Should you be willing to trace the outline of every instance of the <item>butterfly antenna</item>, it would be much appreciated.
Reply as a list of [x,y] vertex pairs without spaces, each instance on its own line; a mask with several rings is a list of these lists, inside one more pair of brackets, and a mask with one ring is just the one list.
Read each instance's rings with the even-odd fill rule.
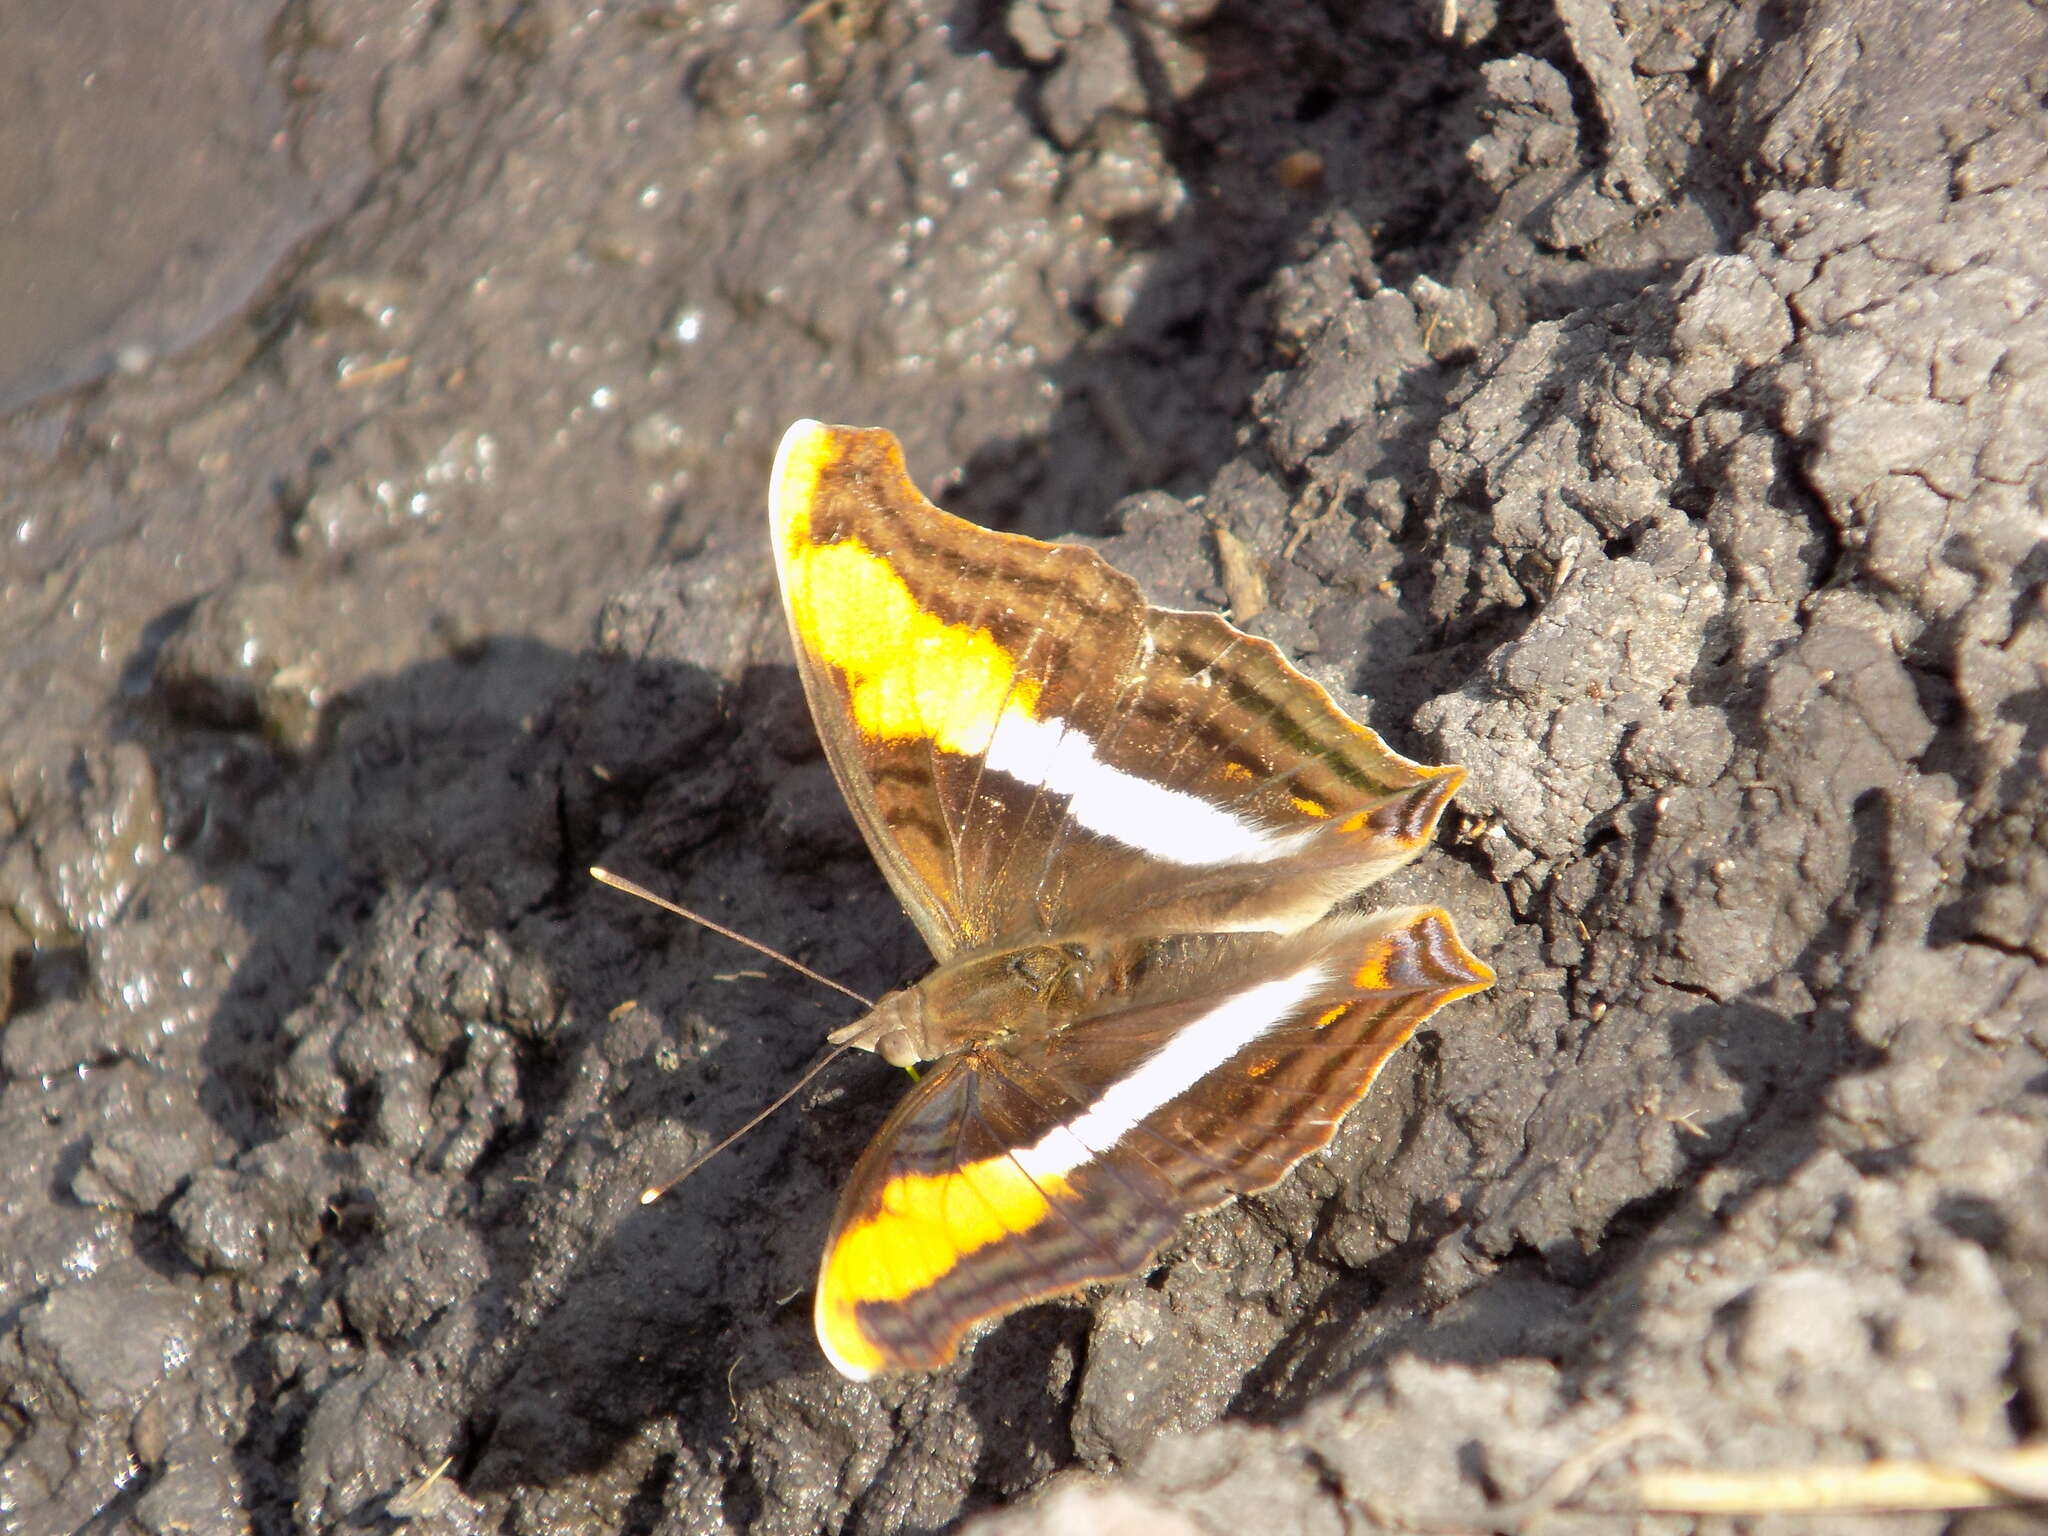
[[787,1089],[735,1130],[689,1162],[673,1176],[643,1189],[639,1198],[641,1205],[650,1204],[660,1199],[713,1158],[762,1122],[791,1099],[850,1047],[847,1043],[829,1049]]
[[[592,866],[589,874],[602,883],[639,898],[749,948],[871,1009],[874,1003],[861,994],[770,947],[661,896],[631,880],[598,866]],[[843,1043],[828,1050],[787,1089],[740,1126],[667,1179],[642,1189],[640,1204],[652,1204],[788,1102],[851,1046]]]
[[875,1007],[872,1000],[777,950],[665,898],[629,879],[598,866],[592,866],[588,872],[600,882],[646,901],[755,951],[786,966],[813,981],[838,992],[868,1009]]

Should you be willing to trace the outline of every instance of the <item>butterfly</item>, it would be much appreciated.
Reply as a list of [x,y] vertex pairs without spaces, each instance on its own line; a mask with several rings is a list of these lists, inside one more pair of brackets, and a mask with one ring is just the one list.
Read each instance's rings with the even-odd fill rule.
[[799,672],[826,754],[874,858],[937,961],[933,971],[830,1037],[924,1071],[863,1153],[843,1191],[821,1264],[813,1315],[823,1353],[848,1378],[945,1365],[974,1327],[1033,1301],[1139,1272],[1188,1216],[1273,1183],[1329,1140],[1389,1057],[1437,1008],[1494,982],[1439,907],[1363,912],[1350,898],[1423,850],[1465,772],[1404,759],[1263,641],[1212,615],[1149,607],[1134,582],[1092,551],[984,529],[939,510],[916,491],[890,432],[797,421],[783,438],[770,484],[771,539]]

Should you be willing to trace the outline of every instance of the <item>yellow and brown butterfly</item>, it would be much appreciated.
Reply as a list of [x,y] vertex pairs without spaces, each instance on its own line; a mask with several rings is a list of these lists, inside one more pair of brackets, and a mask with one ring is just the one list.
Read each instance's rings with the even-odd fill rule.
[[1090,551],[986,530],[942,512],[914,489],[891,433],[799,421],[784,436],[769,489],[772,540],[800,673],[827,756],[876,860],[938,961],[935,971],[832,1036],[902,1065],[932,1062],[859,1159],[839,1204],[816,1287],[815,1324],[824,1353],[849,1378],[945,1364],[971,1328],[1031,1301],[1138,1272],[1188,1215],[1270,1185],[1329,1140],[1386,1060],[1433,1011],[1494,981],[1437,907],[1360,913],[1346,899],[1419,855],[1464,773],[1400,757],[1276,651],[1216,616],[1148,607],[1133,582]]

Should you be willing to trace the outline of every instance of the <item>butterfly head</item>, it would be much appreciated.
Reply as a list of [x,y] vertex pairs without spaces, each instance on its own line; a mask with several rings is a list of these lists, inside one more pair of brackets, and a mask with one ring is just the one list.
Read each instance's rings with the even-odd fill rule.
[[828,1036],[830,1044],[872,1051],[893,1066],[909,1069],[942,1053],[932,1047],[926,1026],[927,1014],[923,987],[911,987],[885,994],[868,1014]]
[[1080,1013],[1099,992],[1103,958],[1081,943],[1039,943],[993,952],[949,963],[912,987],[885,995],[867,1015],[830,1035],[832,1044],[871,1050],[895,1066],[908,1067],[1012,1034],[1053,1029]]

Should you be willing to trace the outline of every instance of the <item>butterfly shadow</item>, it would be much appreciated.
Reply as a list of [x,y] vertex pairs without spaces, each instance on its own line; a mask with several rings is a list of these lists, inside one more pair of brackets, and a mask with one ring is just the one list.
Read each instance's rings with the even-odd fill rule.
[[[894,1095],[851,1086],[892,1073],[867,1057],[656,1205],[641,1207],[636,1192],[783,1087],[853,1007],[794,979],[753,975],[753,957],[591,881],[586,867],[601,857],[711,907],[785,949],[826,934],[811,959],[871,991],[902,981],[921,951],[850,826],[816,750],[793,671],[758,667],[733,684],[687,662],[566,652],[521,638],[485,637],[454,656],[352,686],[294,751],[165,687],[134,727],[156,770],[180,871],[223,895],[222,916],[248,936],[203,1036],[199,1108],[229,1152],[203,1179],[209,1209],[271,1211],[261,1261],[233,1253],[256,1339],[290,1336],[335,1367],[284,1375],[265,1348],[244,1349],[231,1367],[264,1410],[243,1447],[245,1479],[268,1486],[278,1475],[264,1448],[290,1433],[307,1508],[349,1487],[348,1458],[415,1459],[403,1421],[442,1423],[457,1480],[477,1496],[603,1468],[652,1420],[671,1417],[694,1455],[732,1448],[731,1372],[816,1370],[806,1299],[837,1179]],[[189,1266],[170,1241],[156,1257],[171,1270]],[[801,781],[822,776],[823,812]]]
[[[158,1261],[170,1271],[227,1270],[251,1343],[225,1366],[260,1407],[236,1449],[248,1487],[276,1485],[275,1446],[291,1443],[304,1507],[348,1497],[350,1457],[409,1462],[396,1421],[420,1413],[458,1425],[489,1397],[487,1357],[452,1370],[424,1368],[457,1335],[504,1336],[539,1255],[518,1229],[525,1150],[565,1101],[556,1063],[573,1058],[585,1018],[603,1018],[597,977],[580,968],[573,917],[583,900],[576,798],[601,701],[619,688],[612,664],[516,636],[481,636],[456,655],[350,684],[289,738],[234,679],[185,676],[139,656],[133,669],[151,681],[129,731],[153,765],[172,851],[157,900],[186,914],[185,942],[215,943],[237,959],[200,1035],[196,1106],[221,1154],[166,1202]],[[670,672],[636,677],[628,691],[660,693],[679,732],[704,737],[719,719],[713,680]],[[342,1405],[368,1399],[393,1417],[357,1423]],[[330,1363],[309,1371],[283,1365],[279,1352]]]
[[[691,1457],[741,1457],[744,1395],[820,1369],[808,1300],[839,1182],[904,1085],[902,1075],[863,1053],[850,1057],[650,1206],[638,1203],[641,1188],[669,1177],[792,1085],[835,1027],[858,1015],[860,1006],[674,916],[593,884],[578,900],[582,971],[602,970],[608,988],[588,1046],[610,1076],[603,1112],[611,1157],[593,1196],[571,1204],[603,1234],[570,1269],[509,1365],[478,1428],[474,1487],[546,1483],[602,1465],[651,1421],[667,1417]],[[750,667],[724,699],[730,729],[695,753],[688,771],[609,777],[589,856],[871,996],[911,979],[930,962],[868,855],[824,763],[792,668]]]

